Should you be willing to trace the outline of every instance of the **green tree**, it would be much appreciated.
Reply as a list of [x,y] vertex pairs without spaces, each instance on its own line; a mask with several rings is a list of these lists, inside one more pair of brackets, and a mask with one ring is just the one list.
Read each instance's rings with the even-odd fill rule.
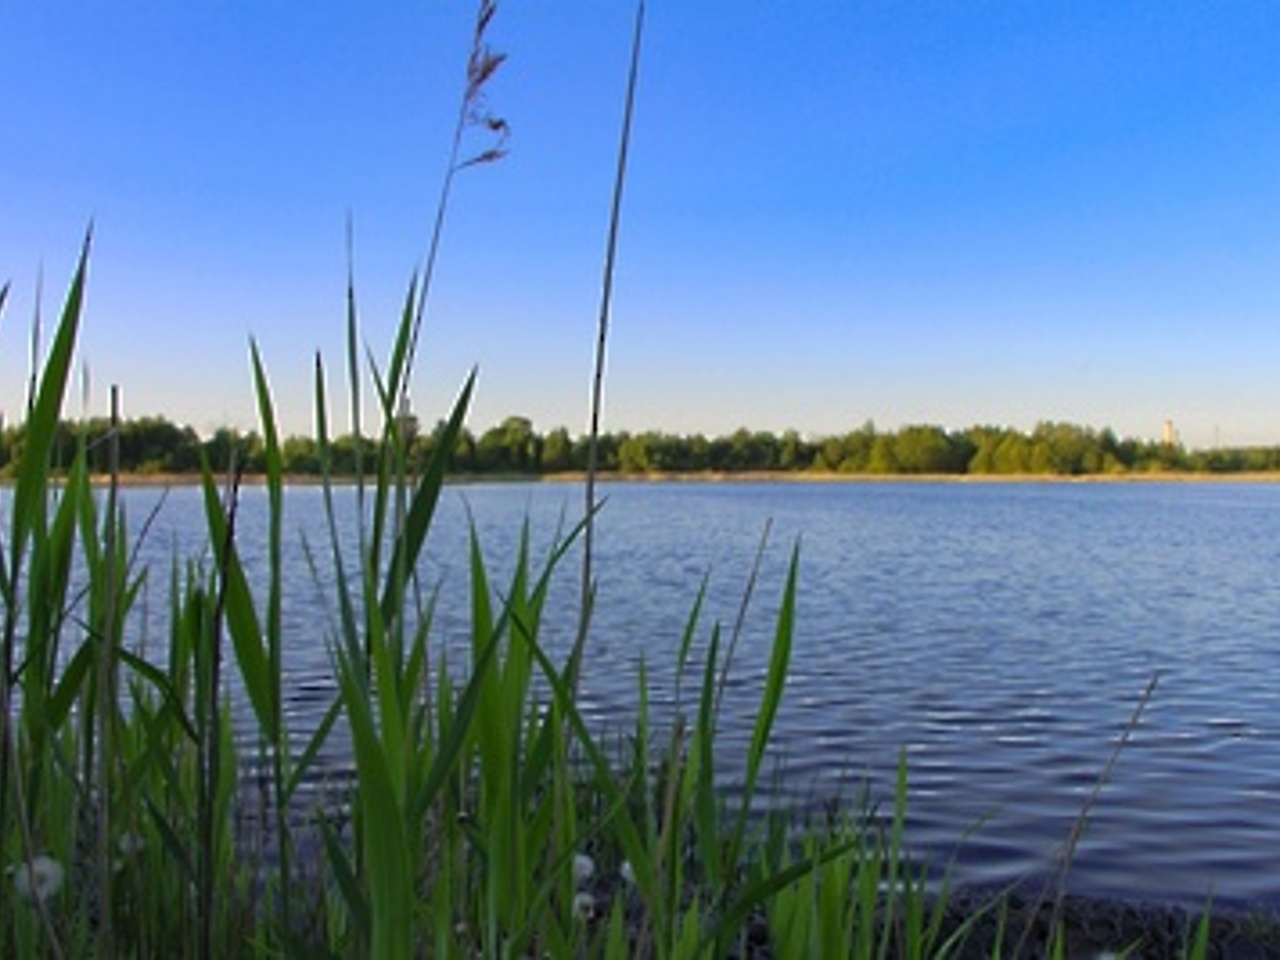
[[970,447],[960,438],[953,438],[940,427],[933,426],[911,425],[900,430],[894,440],[893,449],[899,472],[916,474],[944,474],[959,473],[963,471],[971,455]]
[[1007,431],[996,446],[991,458],[991,472],[1004,475],[1026,474],[1031,472],[1031,452],[1029,440],[1023,435],[1014,431]]
[[482,472],[504,472],[527,473],[536,470],[539,450],[531,420],[520,416],[509,416],[499,424],[483,433],[476,444],[477,467]]
[[566,428],[558,427],[547,434],[543,442],[541,466],[544,471],[553,472],[561,472],[571,470],[573,466],[573,442]]
[[316,443],[311,437],[289,436],[281,444],[281,456],[283,469],[286,473],[298,475],[315,475],[320,473],[320,463]]
[[776,464],[779,469],[789,471],[805,469],[813,460],[812,453],[797,431],[793,429],[787,429],[782,435],[778,443]]
[[898,473],[900,469],[895,448],[895,437],[885,434],[876,435],[871,448],[867,465],[868,472],[889,475]]
[[617,455],[617,468],[624,473],[642,473],[650,471],[650,467],[647,441],[645,435],[634,436],[628,433],[621,433],[618,438]]

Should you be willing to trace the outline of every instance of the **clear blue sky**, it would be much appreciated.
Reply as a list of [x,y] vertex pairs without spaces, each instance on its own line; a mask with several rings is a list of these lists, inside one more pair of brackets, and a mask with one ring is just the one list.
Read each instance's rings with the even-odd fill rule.
[[[1041,419],[1062,419],[1154,438],[1170,416],[1191,446],[1280,440],[1280,3],[650,2],[622,229],[605,404],[606,427],[725,433],[739,426],[827,435],[861,425],[997,423],[1028,429]],[[309,431],[311,359],[319,348],[342,389],[346,214],[355,220],[357,284],[365,339],[384,357],[408,278],[424,257],[475,11],[470,3],[11,3],[0,5],[0,277],[14,284],[0,327],[0,408],[11,423],[21,409],[37,275],[43,265],[46,316],[60,304],[86,223],[96,228],[81,356],[90,369],[92,412],[105,411],[107,384],[120,383],[127,416],[161,413],[206,432],[220,424],[254,425],[247,338],[261,342],[287,431]],[[585,429],[601,266],[632,19],[631,4],[549,0],[500,5],[489,41],[510,57],[489,89],[489,107],[512,125],[509,157],[457,180],[414,390],[416,411],[429,423],[441,414],[472,363],[482,370],[472,429],[522,412],[540,428]]]

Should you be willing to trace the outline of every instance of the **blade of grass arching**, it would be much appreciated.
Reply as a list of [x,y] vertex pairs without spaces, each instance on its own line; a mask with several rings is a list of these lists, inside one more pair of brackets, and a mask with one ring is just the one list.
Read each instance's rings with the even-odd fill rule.
[[[638,0],[635,21],[622,127],[612,199],[604,267],[593,380],[584,515],[591,519],[596,508],[595,494],[606,346],[612,300],[612,290],[617,243],[621,218],[621,209],[639,68],[645,5],[644,0]],[[570,686],[576,693],[587,636],[590,605],[593,592],[593,522],[589,519],[584,534],[584,541],[579,625],[569,663]]]
[[756,551],[734,624],[721,672],[720,682],[716,694],[715,716],[718,718],[724,691],[727,686],[734,657],[745,625],[747,613],[755,590],[772,526],[772,519],[768,519],[765,523]]
[[[476,371],[472,370],[467,379],[448,419],[433,448],[428,462],[419,481],[409,508],[403,531],[399,532],[395,540],[390,570],[414,569],[433,518],[449,461],[462,428],[476,380]],[[404,602],[406,583],[398,577],[389,579],[384,589],[381,604],[384,619],[389,620]]]

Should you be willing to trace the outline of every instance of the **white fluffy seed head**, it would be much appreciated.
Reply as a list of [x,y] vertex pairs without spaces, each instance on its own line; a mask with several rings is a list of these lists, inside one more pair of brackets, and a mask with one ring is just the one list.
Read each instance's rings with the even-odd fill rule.
[[594,917],[595,907],[595,899],[591,894],[584,892],[580,892],[575,895],[573,902],[573,908],[574,916],[580,920],[586,920]]
[[619,872],[622,879],[628,885],[634,886],[636,881],[634,871],[629,861],[625,860],[621,864]]
[[15,864],[9,868],[15,891],[19,897],[29,902],[43,902],[56,894],[61,887],[64,879],[64,870],[60,863],[52,858],[44,855],[38,855],[28,863]]
[[595,864],[591,857],[584,854],[576,854],[574,858],[573,868],[573,872],[575,884],[580,884],[589,879],[595,874]]

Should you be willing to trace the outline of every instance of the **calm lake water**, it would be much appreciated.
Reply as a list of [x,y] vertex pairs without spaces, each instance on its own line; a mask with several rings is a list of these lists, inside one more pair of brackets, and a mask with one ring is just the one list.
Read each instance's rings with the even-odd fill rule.
[[[598,527],[599,596],[585,682],[586,709],[599,720],[621,725],[634,707],[639,663],[648,665],[656,712],[672,714],[674,651],[703,576],[710,586],[698,644],[705,644],[712,620],[732,625],[766,521],[773,526],[726,698],[718,761],[730,780],[750,735],[791,547],[800,542],[801,572],[796,641],[775,741],[786,772],[769,799],[782,803],[868,795],[888,805],[900,752],[909,762],[909,845],[969,883],[1001,883],[1046,872],[1153,676],[1159,685],[1093,811],[1069,879],[1075,892],[1200,905],[1211,892],[1217,904],[1280,903],[1280,486],[1239,484],[608,484]],[[530,519],[534,557],[544,557],[563,517],[581,514],[580,486],[495,484],[449,488],[427,547],[426,580],[441,586],[436,643],[461,647],[466,638],[466,510],[474,516],[497,581],[507,569],[523,520]],[[334,692],[325,642],[331,602],[303,561],[302,539],[324,548],[320,490],[298,487],[287,494],[289,676],[293,726],[312,724]],[[169,559],[199,548],[198,491],[170,491],[143,550],[161,572],[146,599],[154,636],[161,637]],[[550,605],[547,641],[563,654],[576,620],[578,557],[568,559]],[[249,488],[238,524],[251,564],[261,564],[266,494]],[[140,488],[126,493],[134,530],[160,493]],[[346,498],[346,523],[354,531],[354,501]]]

